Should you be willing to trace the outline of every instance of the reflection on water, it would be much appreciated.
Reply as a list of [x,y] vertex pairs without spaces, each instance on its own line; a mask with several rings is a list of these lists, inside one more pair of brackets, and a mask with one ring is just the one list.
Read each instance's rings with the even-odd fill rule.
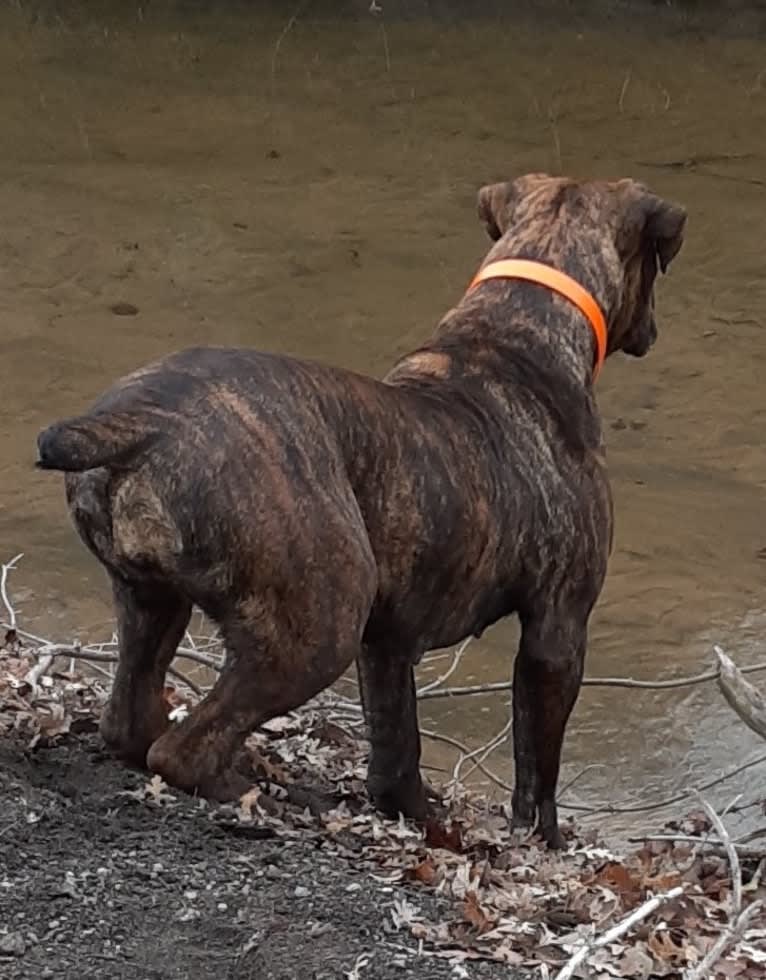
[[[764,354],[763,210],[766,184],[766,70],[762,41],[742,32],[705,34],[685,29],[682,16],[653,10],[650,36],[627,17],[567,25],[558,17],[396,22],[359,11],[344,20],[215,14],[203,24],[123,11],[89,16],[75,28],[60,18],[5,14],[0,39],[0,108],[3,124],[0,164],[0,340],[3,368],[0,542],[3,554],[27,553],[17,578],[27,619],[49,634],[94,633],[111,619],[103,577],[68,526],[60,481],[31,470],[35,432],[54,417],[78,411],[117,375],[170,349],[197,343],[243,343],[315,357],[381,375],[394,358],[420,341],[460,292],[487,246],[475,215],[474,192],[483,182],[534,169],[638,178],[689,208],[688,242],[670,277],[659,285],[660,343],[646,361],[613,360],[599,382],[616,497],[617,535],[608,584],[592,624],[588,674],[646,677],[696,672],[712,663],[712,644],[719,641],[743,663],[762,657],[760,621],[748,612],[763,606]],[[667,794],[740,759],[759,747],[711,685],[673,693],[586,688],[576,709],[566,749],[566,775],[597,763],[571,791],[584,799]],[[503,725],[506,703],[498,696],[428,703],[425,720],[469,741],[484,740]],[[517,631],[504,623],[473,644],[453,682],[482,682],[508,678]],[[137,315],[115,315],[114,304],[133,304]],[[492,761],[507,778],[510,770],[502,754]]]

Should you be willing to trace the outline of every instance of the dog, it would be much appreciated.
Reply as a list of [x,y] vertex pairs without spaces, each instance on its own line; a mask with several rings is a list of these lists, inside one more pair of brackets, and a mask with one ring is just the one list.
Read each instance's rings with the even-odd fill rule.
[[[565,729],[581,685],[589,618],[604,582],[612,541],[613,511],[593,379],[605,358],[618,350],[641,358],[655,343],[654,282],[682,247],[687,212],[631,179],[582,181],[536,173],[481,188],[477,209],[493,244],[470,288],[440,322],[431,341],[399,360],[382,380],[303,360],[245,349],[194,348],[172,354],[119,380],[84,415],[51,425],[38,436],[38,468],[65,472],[66,497],[74,526],[111,579],[119,635],[119,665],[100,727],[105,742],[130,763],[149,768],[175,787],[217,800],[235,800],[249,787],[243,741],[261,723],[298,707],[327,688],[356,660],[370,745],[368,792],[381,812],[424,820],[430,810],[420,772],[420,746],[413,667],[427,650],[448,647],[514,613],[522,626],[513,680],[514,825],[535,828],[551,848],[562,847],[555,795]],[[214,689],[179,723],[170,724],[162,697],[164,678],[196,604],[219,625],[228,656]]]

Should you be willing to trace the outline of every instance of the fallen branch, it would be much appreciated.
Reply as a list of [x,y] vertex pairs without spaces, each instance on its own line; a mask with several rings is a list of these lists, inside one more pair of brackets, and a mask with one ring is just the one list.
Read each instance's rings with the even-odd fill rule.
[[755,687],[746,681],[733,661],[718,645],[714,649],[721,669],[718,678],[718,685],[727,702],[746,725],[762,737],[766,738],[766,700]]
[[[622,677],[585,677],[582,682],[583,687],[610,687],[652,690],[661,690],[681,688],[718,680],[720,672],[716,669],[693,675],[666,680],[648,681]],[[448,688],[418,693],[418,697],[424,700],[438,698],[477,696],[501,692],[512,691],[513,685],[509,680],[484,684]],[[738,669],[741,674],[747,674],[766,671],[766,662],[761,662]]]
[[730,945],[741,940],[749,923],[761,909],[762,903],[754,902],[741,913],[733,924],[726,927],[702,961],[694,968],[684,974],[684,980],[708,980],[712,975],[711,968],[720,958]]
[[[719,841],[686,834],[665,833],[667,834],[648,834],[627,838],[629,843],[657,842],[687,843],[705,847],[717,854],[727,855],[727,851],[723,844]],[[740,857],[747,860],[760,858],[764,852],[763,848],[752,848],[747,846],[745,841],[737,839],[731,842]],[[766,830],[762,830],[758,836],[766,834]]]
[[741,939],[748,923],[760,910],[762,904],[756,901],[742,912],[743,891],[741,868],[737,850],[723,822],[711,805],[697,794],[701,804],[708,816],[725,850],[730,867],[732,891],[731,889],[729,917],[727,924],[716,942],[701,962],[686,974],[686,980],[703,980],[711,975],[711,969],[724,953],[730,945]]
[[451,664],[447,670],[433,681],[428,683],[417,692],[417,696],[421,697],[441,686],[454,673],[471,641],[472,637],[468,636],[456,649],[453,656]]
[[[690,791],[685,790],[671,796],[648,804],[613,805],[606,803],[600,803],[596,805],[558,803],[561,808],[573,811],[596,814],[601,813],[640,813],[664,808],[686,800]],[[696,788],[692,792],[704,792],[751,768],[766,762],[766,753],[765,753],[722,774]]]
[[646,901],[623,920],[617,924],[590,943],[585,944],[578,950],[555,976],[555,980],[571,980],[580,965],[585,962],[591,953],[598,949],[613,943],[640,922],[644,920],[663,904],[680,896],[684,890],[683,886],[677,886]]

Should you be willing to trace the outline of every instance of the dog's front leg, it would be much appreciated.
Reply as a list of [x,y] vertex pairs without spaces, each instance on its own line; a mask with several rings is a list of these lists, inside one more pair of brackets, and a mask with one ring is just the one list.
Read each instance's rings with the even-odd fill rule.
[[559,610],[527,619],[523,623],[521,644],[515,665],[513,699],[513,720],[515,767],[515,784],[512,802],[513,823],[517,826],[531,826],[537,821],[540,832],[549,846],[555,848],[563,847],[563,839],[558,826],[556,793],[565,728],[581,687],[586,641],[586,626],[583,616],[564,614]]
[[374,804],[388,816],[395,817],[400,813],[417,820],[425,819],[428,808],[419,766],[421,750],[412,660],[390,644],[365,645],[358,659],[358,670],[366,723],[371,746],[371,754],[368,769],[368,791]]

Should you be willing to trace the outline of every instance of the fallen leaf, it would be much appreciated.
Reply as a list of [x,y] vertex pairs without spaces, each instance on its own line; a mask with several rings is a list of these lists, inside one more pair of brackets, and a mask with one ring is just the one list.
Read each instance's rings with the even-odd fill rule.
[[239,806],[236,812],[238,819],[248,821],[253,819],[253,809],[259,806],[259,802],[261,795],[261,790],[257,787],[253,787],[241,796],[239,802]]
[[469,892],[466,896],[462,909],[463,915],[466,921],[470,923],[480,934],[487,931],[492,928],[493,922],[487,915],[479,904],[475,892]]
[[416,880],[426,885],[433,885],[438,876],[438,872],[430,858],[425,859],[413,868],[409,870],[408,874],[411,879]]
[[462,837],[459,825],[454,822],[448,830],[445,825],[434,819],[428,819],[425,826],[425,843],[429,848],[449,850],[459,854],[463,853]]
[[649,956],[642,945],[627,949],[618,962],[618,967],[622,976],[626,977],[635,978],[635,980],[648,980],[654,969],[654,962],[651,956]]
[[653,955],[662,962],[677,964],[688,962],[684,949],[676,944],[667,930],[653,932],[648,939],[647,946]]

